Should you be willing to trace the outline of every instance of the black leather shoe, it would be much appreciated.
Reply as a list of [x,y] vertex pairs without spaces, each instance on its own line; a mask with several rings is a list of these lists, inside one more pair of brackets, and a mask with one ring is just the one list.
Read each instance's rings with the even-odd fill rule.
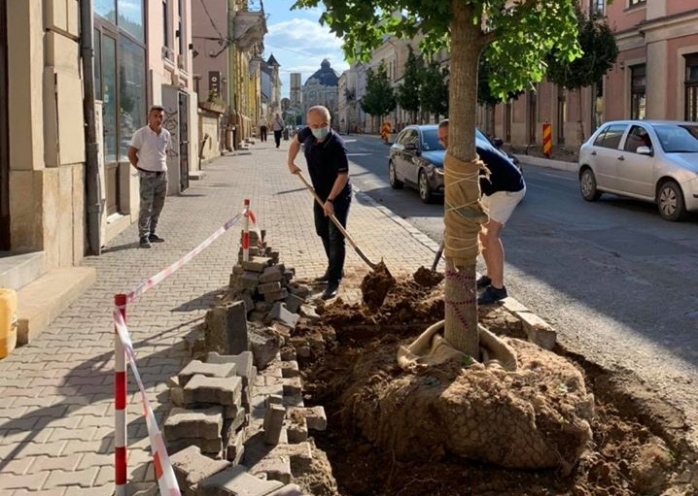
[[323,283],[328,282],[329,278],[329,272],[324,272],[326,273],[321,276],[317,277],[314,280],[314,282],[318,282]]
[[323,293],[322,293],[321,297],[323,300],[327,300],[336,297],[338,293],[339,284],[337,283],[330,283]]
[[151,243],[161,243],[165,241],[165,240],[154,233],[153,233],[149,235],[148,238]]

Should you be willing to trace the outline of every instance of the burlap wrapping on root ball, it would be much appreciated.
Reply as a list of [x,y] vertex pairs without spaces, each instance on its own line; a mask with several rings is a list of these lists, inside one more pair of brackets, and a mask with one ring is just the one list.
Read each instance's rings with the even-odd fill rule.
[[451,259],[456,267],[473,264],[479,252],[478,235],[482,225],[488,221],[488,216],[484,211],[479,201],[480,192],[479,187],[479,171],[484,167],[484,163],[478,159],[468,162],[464,162],[447,152],[444,161],[445,202],[444,221],[445,226],[444,241],[444,254],[447,259]]
[[564,472],[570,471],[588,447],[592,436],[590,424],[594,414],[594,396],[587,393],[582,375],[573,365],[557,355],[524,341],[504,338],[505,343],[516,352],[518,366],[514,372],[477,363],[469,368],[443,373],[446,366],[435,366],[420,370],[419,374],[374,373],[371,377],[361,372],[375,366],[370,355],[361,357],[356,364],[350,386],[342,397],[344,421],[360,431],[372,442],[392,452],[400,459],[431,459],[449,453],[510,468],[526,469],[559,468]]

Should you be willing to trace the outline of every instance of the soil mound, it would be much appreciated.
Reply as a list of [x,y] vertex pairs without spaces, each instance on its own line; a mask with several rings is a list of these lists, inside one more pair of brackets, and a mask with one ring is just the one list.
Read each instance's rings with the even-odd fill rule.
[[381,307],[390,289],[394,287],[396,283],[395,278],[390,273],[382,260],[373,271],[368,273],[364,278],[360,286],[362,293],[363,302],[370,308],[377,308]]
[[414,274],[413,277],[414,281],[419,285],[426,288],[431,288],[438,285],[444,278],[444,274],[439,272],[433,271],[424,267],[420,267]]

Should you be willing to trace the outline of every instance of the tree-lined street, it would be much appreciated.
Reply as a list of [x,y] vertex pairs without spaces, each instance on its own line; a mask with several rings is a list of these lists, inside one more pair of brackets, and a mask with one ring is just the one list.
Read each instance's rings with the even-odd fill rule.
[[[698,410],[694,396],[695,385],[698,381],[698,285],[698,245],[698,220],[694,216],[682,224],[663,221],[653,205],[607,195],[596,204],[585,203],[579,194],[576,173],[524,165],[524,174],[529,192],[504,230],[507,257],[506,276],[510,294],[554,325],[561,333],[560,340],[587,351],[604,364],[630,368],[658,387],[673,401],[683,403],[695,415]],[[443,228],[443,204],[421,204],[416,190],[391,190],[388,180],[388,147],[374,136],[346,135],[354,185],[439,242]]]

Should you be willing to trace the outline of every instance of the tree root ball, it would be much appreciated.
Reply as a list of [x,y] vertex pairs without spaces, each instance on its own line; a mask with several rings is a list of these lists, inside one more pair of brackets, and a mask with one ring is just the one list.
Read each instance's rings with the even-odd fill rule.
[[563,358],[527,342],[514,339],[504,340],[516,350],[518,358],[518,371],[507,372],[497,367],[486,368],[479,363],[467,368],[447,366],[427,368],[415,374],[376,370],[376,365],[368,354],[360,357],[341,399],[344,423],[358,429],[372,443],[394,453],[401,460],[435,460],[448,453],[513,469],[557,468],[568,474],[590,446],[592,435],[590,424],[594,415],[594,396],[587,393],[582,374]]
[[391,275],[384,263],[381,261],[373,271],[368,273],[363,279],[360,288],[362,292],[362,300],[367,306],[373,309],[377,309],[381,307],[389,291],[395,286],[396,282],[395,278]]

